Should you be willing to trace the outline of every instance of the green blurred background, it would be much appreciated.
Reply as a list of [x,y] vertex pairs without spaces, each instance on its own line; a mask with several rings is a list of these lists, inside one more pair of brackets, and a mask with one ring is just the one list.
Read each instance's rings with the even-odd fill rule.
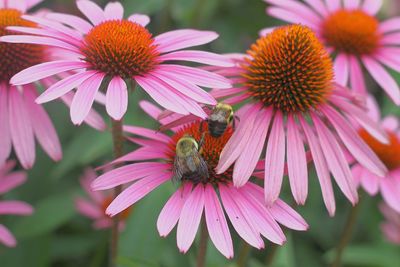
[[[29,171],[29,180],[25,185],[7,195],[7,198],[24,200],[32,204],[36,210],[35,215],[24,218],[1,218],[17,237],[19,244],[14,250],[0,246],[0,267],[43,267],[47,266],[64,267],[94,267],[107,266],[107,243],[109,235],[108,230],[96,231],[91,228],[91,221],[77,214],[74,207],[73,198],[78,195],[84,195],[77,180],[86,166],[98,166],[112,158],[111,136],[109,132],[99,133],[87,126],[75,127],[70,122],[68,109],[59,103],[53,102],[45,105],[55,124],[63,145],[64,159],[58,163],[52,162],[41,150],[37,148],[37,161],[33,170]],[[125,15],[136,13],[145,13],[151,16],[150,31],[155,35],[167,30],[189,27],[217,31],[221,37],[206,48],[220,53],[243,52],[257,38],[259,29],[281,23],[265,16],[266,4],[260,0],[126,0],[122,2],[125,8]],[[119,266],[126,267],[158,266],[163,267],[183,267],[194,266],[196,251],[196,243],[186,255],[179,254],[176,244],[175,230],[165,239],[159,237],[156,228],[157,215],[174,189],[173,185],[169,184],[158,189],[136,205],[128,221],[126,229],[121,235]],[[332,250],[336,244],[351,206],[337,191],[337,216],[330,219],[323,204],[318,182],[312,169],[310,180],[310,191],[306,206],[298,209],[310,224],[310,230],[306,232],[287,232],[288,241],[284,247],[279,248],[273,266],[286,267],[313,267],[326,266],[332,256]],[[361,212],[351,244],[347,249],[344,256],[345,266],[364,267],[400,267],[400,248],[385,242],[378,226],[382,219],[377,207],[379,196],[373,199],[364,195]],[[130,95],[129,111],[126,119],[126,123],[155,128],[155,123],[139,109],[137,104],[140,99],[149,99],[143,92],[137,90]],[[235,261],[243,245],[237,235],[233,233],[236,258],[232,261],[226,260],[210,243],[207,258],[207,266],[235,266]],[[38,7],[51,9],[58,12],[79,13],[73,0],[46,0]],[[273,249],[271,244],[266,240],[266,249],[262,251],[252,250],[247,264],[251,267],[264,266],[265,259]],[[369,83],[382,106],[384,114],[393,113],[400,114],[397,108],[384,96],[380,94],[374,83]],[[290,191],[286,183],[283,198],[291,203]],[[385,9],[393,13],[393,1],[387,1]],[[108,1],[96,0],[103,7]],[[96,108],[105,116],[103,106]],[[127,144],[126,151],[134,149]],[[380,15],[385,16],[385,10]],[[396,75],[399,82],[400,75]]]

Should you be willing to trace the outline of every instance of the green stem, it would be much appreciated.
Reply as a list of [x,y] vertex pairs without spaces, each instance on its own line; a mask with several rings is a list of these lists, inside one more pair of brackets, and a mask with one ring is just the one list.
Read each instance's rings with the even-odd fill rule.
[[247,260],[250,253],[251,249],[250,245],[244,241],[242,241],[242,247],[238,257],[237,264],[238,267],[246,267]]
[[[110,267],[116,267],[117,265],[118,250],[119,230],[119,226],[120,218],[118,213],[117,215],[113,217],[113,221],[111,231],[110,257]],[[114,151],[114,157],[117,158],[121,157],[123,154],[123,141],[122,120],[118,121],[112,120],[112,135]],[[114,200],[122,191],[122,186],[119,186],[114,189],[113,196]]]
[[265,262],[265,266],[271,266],[274,261],[276,255],[279,247],[278,245],[271,243],[271,248],[270,246],[269,253],[267,255]]
[[205,267],[206,254],[207,250],[208,234],[206,223],[203,217],[201,224],[200,242],[199,244],[198,251],[196,267]]
[[361,201],[361,195],[358,203],[353,207],[352,207],[347,219],[345,226],[342,233],[338,244],[336,248],[336,255],[334,260],[332,264],[332,267],[339,267],[341,266],[342,256],[344,251],[346,247],[349,243],[352,236],[353,231],[357,221],[357,218],[359,214]]

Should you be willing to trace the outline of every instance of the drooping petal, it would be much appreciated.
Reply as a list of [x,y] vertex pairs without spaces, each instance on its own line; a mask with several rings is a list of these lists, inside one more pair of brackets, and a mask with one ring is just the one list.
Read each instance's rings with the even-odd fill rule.
[[150,18],[146,15],[142,14],[133,14],[127,19],[133,22],[137,23],[144,27],[150,22]]
[[192,244],[194,240],[202,217],[204,205],[204,187],[201,183],[194,188],[194,189],[189,196],[185,202],[182,209],[178,224],[177,231],[177,245],[181,253],[186,253]]
[[97,219],[102,217],[105,216],[105,215],[99,206],[98,206],[93,203],[88,201],[88,200],[78,197],[75,201],[75,205],[77,210],[83,215],[84,215],[89,218],[93,219]]
[[380,184],[382,196],[386,203],[397,212],[400,213],[400,200],[399,195],[400,197],[400,183],[398,177],[394,177],[390,175],[388,175],[390,176],[383,179],[382,180]]
[[8,214],[9,215],[29,215],[33,213],[33,209],[32,206],[24,202],[20,201],[0,201],[0,215]]
[[185,50],[181,51],[178,51],[159,56],[157,60],[164,61],[173,60],[184,61],[188,61],[217,66],[226,67],[230,67],[234,65],[232,61],[228,57],[209,52],[192,50]]
[[107,112],[112,118],[116,120],[120,120],[127,111],[128,103],[128,95],[127,86],[124,80],[120,76],[115,76],[110,82],[106,94],[106,108]]
[[362,6],[362,9],[367,13],[373,16],[377,14],[381,7],[383,3],[383,0],[364,0],[364,2]]
[[0,165],[2,165],[6,160],[10,154],[12,145],[11,140],[10,128],[9,119],[9,98],[8,94],[9,90],[5,85],[1,83],[0,86],[0,130],[1,134],[0,143]]
[[358,93],[365,95],[367,91],[366,87],[363,73],[357,57],[356,57],[352,55],[348,55],[349,62],[350,82],[351,89]]
[[379,177],[365,169],[363,169],[361,175],[361,184],[365,190],[367,192],[372,196],[377,194],[379,190],[379,185],[382,179],[386,179],[385,178]]
[[336,57],[334,64],[334,71],[337,84],[338,83],[343,86],[345,86],[347,84],[349,73],[349,61],[348,56],[344,53],[339,53]]
[[105,6],[104,13],[105,18],[111,20],[115,19],[116,20],[120,20],[123,18],[124,10],[124,9],[121,3],[119,2],[110,2]]
[[209,235],[215,246],[227,259],[233,258],[234,254],[232,240],[227,222],[224,213],[217,195],[213,187],[208,184],[205,189],[205,216]]
[[0,194],[3,194],[23,184],[27,180],[27,176],[25,172],[13,172],[3,177],[0,181]]
[[104,21],[105,19],[105,15],[103,11],[98,5],[91,1],[85,0],[80,0],[76,2],[78,9],[91,21],[93,25],[97,25]]
[[400,30],[400,17],[393,17],[391,18],[386,20],[380,23],[379,27],[379,31],[383,33],[387,33],[388,32]]
[[85,20],[79,17],[72,15],[71,15],[60,13],[50,12],[52,13],[46,14],[47,18],[63,23],[75,29],[84,34],[88,33],[93,27],[92,25]]
[[344,0],[344,8],[349,9],[358,9],[360,5],[361,0]]
[[75,46],[63,41],[49,37],[36,36],[32,35],[6,35],[8,36],[4,36],[0,37],[0,41],[10,43],[22,43],[40,45],[45,45],[49,46],[56,47],[72,51],[73,52],[79,53],[79,49]]
[[0,242],[9,247],[15,247],[17,243],[16,239],[15,238],[12,234],[4,225],[0,224]]
[[185,48],[190,47],[196,46],[208,43],[218,38],[218,34],[214,32],[210,31],[202,31],[187,29],[183,29],[181,30],[176,30],[167,32],[159,35],[154,38],[154,44],[157,45],[157,50],[164,53]]

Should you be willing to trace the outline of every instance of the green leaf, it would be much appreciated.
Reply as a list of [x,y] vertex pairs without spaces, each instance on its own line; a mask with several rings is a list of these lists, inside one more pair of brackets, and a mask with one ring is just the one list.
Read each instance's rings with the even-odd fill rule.
[[74,203],[72,199],[72,195],[70,191],[69,193],[63,193],[65,194],[51,196],[44,199],[35,205],[34,204],[35,209],[34,214],[30,216],[19,220],[17,224],[13,227],[13,231],[17,237],[19,239],[36,237],[50,232],[54,230],[71,219],[75,213]]
[[123,2],[122,0],[125,10],[125,15],[129,15],[135,13],[144,13],[148,15],[151,15],[159,11],[165,6],[166,2],[165,0],[124,0]]

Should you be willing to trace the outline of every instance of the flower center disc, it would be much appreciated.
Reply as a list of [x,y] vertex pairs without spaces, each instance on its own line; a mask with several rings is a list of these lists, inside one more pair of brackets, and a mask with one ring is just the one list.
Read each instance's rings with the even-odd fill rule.
[[218,164],[221,152],[225,145],[233,134],[233,130],[231,126],[228,126],[226,131],[223,134],[223,135],[217,138],[212,137],[208,132],[208,127],[206,122],[202,122],[203,123],[202,132],[200,132],[200,121],[197,121],[185,126],[181,129],[172,137],[172,141],[169,145],[170,149],[168,155],[169,153],[169,160],[173,163],[176,152],[175,151],[177,142],[185,135],[189,135],[193,137],[199,143],[203,132],[205,132],[204,142],[200,150],[201,155],[206,162],[208,166],[209,178],[207,182],[215,185],[219,183],[225,183],[233,180],[232,179],[233,167],[229,168],[228,170],[221,174],[216,174],[215,169]]
[[328,17],[325,21],[322,26],[323,37],[325,38],[328,45],[332,46],[338,50],[346,53],[358,55],[371,54],[378,48],[380,39],[381,37],[378,31],[378,21],[373,17],[360,10],[339,10]]
[[266,106],[272,105],[276,108],[286,112],[304,112],[317,105],[325,101],[332,88],[333,72],[333,67],[332,62],[328,54],[316,37],[314,33],[308,28],[300,25],[293,25],[282,27],[275,30],[270,34],[257,40],[251,47],[248,53],[251,57],[244,66],[247,72],[243,75],[246,79],[245,85],[249,88],[249,92],[256,100],[260,101]]
[[152,35],[142,26],[136,23],[126,20],[114,20],[104,22],[94,27],[85,37],[85,44],[80,50],[85,56],[85,60],[93,66],[93,69],[104,72],[111,76],[117,75],[123,78],[131,78],[136,75],[142,75],[153,69],[157,63],[156,59],[158,55],[156,47],[153,43]]
[[[0,82],[4,82],[8,83],[11,77],[24,69],[43,62],[44,54],[43,46],[37,45],[8,43],[0,42]],[[27,21],[21,18],[22,13],[20,11],[12,9],[0,9],[0,36],[10,35],[20,34],[6,29],[6,27],[13,26],[36,27],[35,23]]]
[[367,143],[389,170],[393,170],[400,167],[400,140],[394,132],[387,132],[389,138],[390,144],[383,144],[378,141],[365,130],[361,130],[359,134],[366,143]]

